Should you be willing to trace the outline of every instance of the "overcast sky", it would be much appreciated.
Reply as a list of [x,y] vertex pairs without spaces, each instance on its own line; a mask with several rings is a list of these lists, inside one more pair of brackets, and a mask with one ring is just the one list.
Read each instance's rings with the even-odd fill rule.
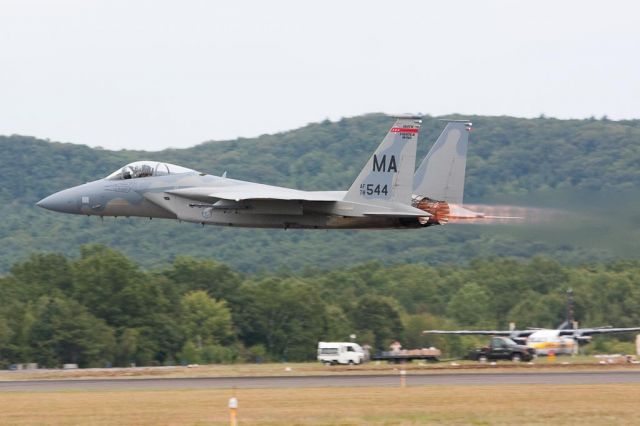
[[408,112],[441,115],[452,113],[525,116],[585,117],[640,118],[640,2],[634,1],[315,1],[106,1],[76,0],[62,1],[0,0],[0,134],[20,134],[103,147],[159,150],[168,147],[188,147],[204,141],[256,136],[296,128],[311,122],[375,112]]

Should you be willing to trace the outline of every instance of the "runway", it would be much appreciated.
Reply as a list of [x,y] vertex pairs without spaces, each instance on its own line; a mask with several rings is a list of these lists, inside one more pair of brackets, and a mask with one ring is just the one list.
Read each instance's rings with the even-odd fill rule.
[[[141,379],[101,379],[0,381],[0,392],[50,391],[151,390],[209,389],[242,388],[301,388],[324,387],[398,387],[400,382],[399,375],[325,375],[323,376],[307,376],[233,377],[165,378]],[[462,385],[494,385],[537,384],[556,385],[640,383],[640,371],[619,371],[615,372],[554,372],[532,373],[455,373],[433,374],[407,374],[406,379],[407,386]]]

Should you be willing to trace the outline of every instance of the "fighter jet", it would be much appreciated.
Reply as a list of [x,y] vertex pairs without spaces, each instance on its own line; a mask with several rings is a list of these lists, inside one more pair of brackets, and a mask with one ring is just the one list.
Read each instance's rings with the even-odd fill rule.
[[507,336],[516,342],[534,349],[537,355],[547,355],[552,352],[556,354],[577,354],[580,345],[584,345],[590,342],[593,335],[632,332],[640,331],[640,327],[622,328],[616,328],[609,326],[604,326],[589,328],[578,328],[573,316],[574,310],[573,292],[570,288],[567,292],[567,309],[566,320],[556,329],[535,328],[506,330],[425,330],[422,334],[467,335],[480,335]]
[[60,191],[38,202],[39,207],[59,212],[92,216],[128,216],[175,219],[187,222],[227,226],[268,228],[351,229],[416,228],[447,223],[452,218],[481,218],[482,214],[465,209],[462,204],[468,135],[472,123],[465,121],[450,121],[414,175],[417,140],[422,118],[415,116],[395,116],[395,122],[356,179],[347,191],[306,191],[231,179],[223,176],[214,176],[183,167],[156,161],[139,161],[126,165],[102,179]]

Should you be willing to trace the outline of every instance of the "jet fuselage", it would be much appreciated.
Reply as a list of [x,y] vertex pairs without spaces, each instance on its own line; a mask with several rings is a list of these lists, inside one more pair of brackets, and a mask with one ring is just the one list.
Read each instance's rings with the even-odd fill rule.
[[[174,219],[197,223],[227,226],[278,228],[343,229],[418,228],[422,226],[416,218],[376,217],[354,217],[342,216],[341,212],[352,211],[354,207],[341,200],[347,191],[312,191],[336,201],[320,201],[290,200],[286,202],[270,200],[219,200],[213,203],[209,200],[193,200],[166,192],[195,187],[236,187],[243,184],[256,185],[252,183],[194,172],[188,172],[169,176],[154,176],[123,180],[102,179],[60,191],[40,201],[37,205],[50,210],[65,213],[106,217],[140,217]],[[180,218],[175,210],[181,210]]]

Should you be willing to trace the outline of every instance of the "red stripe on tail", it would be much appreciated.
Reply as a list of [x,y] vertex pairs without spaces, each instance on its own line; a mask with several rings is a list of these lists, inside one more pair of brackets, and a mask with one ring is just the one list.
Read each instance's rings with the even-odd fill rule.
[[391,133],[408,133],[417,134],[419,129],[415,128],[406,128],[395,127],[391,128]]

